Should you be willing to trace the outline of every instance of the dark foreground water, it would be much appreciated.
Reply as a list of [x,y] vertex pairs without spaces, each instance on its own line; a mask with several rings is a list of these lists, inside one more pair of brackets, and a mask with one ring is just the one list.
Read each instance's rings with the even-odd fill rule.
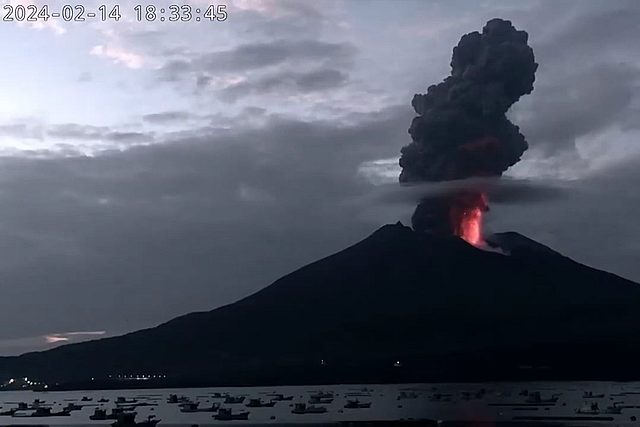
[[[431,419],[443,421],[445,425],[453,421],[466,421],[473,425],[517,422],[538,423],[558,423],[576,425],[640,425],[636,418],[640,419],[640,383],[587,382],[557,383],[435,384],[303,386],[232,388],[163,389],[51,392],[0,392],[0,400],[2,411],[17,407],[17,402],[33,403],[38,398],[52,408],[52,412],[60,411],[71,402],[83,406],[80,410],[73,411],[70,416],[38,418],[30,416],[33,410],[17,411],[14,416],[0,416],[0,425],[17,424],[70,425],[108,425],[114,421],[90,421],[89,417],[98,406],[109,411],[117,407],[116,400],[119,396],[135,402],[137,415],[138,422],[153,414],[161,421],[159,425],[282,424],[326,424],[349,421],[390,421]],[[232,407],[234,412],[250,411],[249,420],[225,422],[215,420],[210,412],[182,413],[178,404],[166,402],[170,394],[186,397],[204,408],[218,401],[224,407]],[[332,403],[318,405],[328,408],[324,414],[292,414],[294,403],[308,403],[311,396],[320,391],[334,394]],[[258,398],[268,402],[277,393],[293,397],[292,401],[278,401],[274,407],[254,408],[244,407],[250,398]],[[223,404],[224,399],[214,397],[216,393],[246,397],[241,404]],[[348,400],[371,402],[371,408],[349,409],[344,407]],[[599,410],[589,414],[579,414],[575,411],[596,402]],[[609,406],[621,407],[621,414],[606,413]],[[556,402],[543,402],[554,395],[558,398]],[[584,392],[592,392],[596,397],[585,397]],[[533,396],[537,390],[540,394],[541,402]],[[98,399],[109,399],[107,403],[98,403]],[[83,396],[91,400],[82,402]]]

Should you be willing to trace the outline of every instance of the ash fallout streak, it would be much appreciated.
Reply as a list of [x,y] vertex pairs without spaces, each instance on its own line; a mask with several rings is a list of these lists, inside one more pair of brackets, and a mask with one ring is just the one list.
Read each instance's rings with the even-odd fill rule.
[[[409,129],[412,142],[401,150],[400,165],[402,169],[399,179],[401,183],[446,181],[477,177],[501,176],[504,171],[519,161],[528,144],[518,127],[506,118],[506,112],[522,96],[532,92],[537,66],[532,49],[528,44],[528,33],[515,28],[510,21],[495,18],[487,22],[481,33],[475,32],[464,35],[453,50],[450,75],[440,83],[429,87],[426,94],[416,94],[411,103],[418,116],[414,118]],[[482,244],[481,225],[483,212],[488,210],[487,195],[476,190],[466,190],[434,198],[422,198],[412,217],[414,230],[454,234],[475,245]]]

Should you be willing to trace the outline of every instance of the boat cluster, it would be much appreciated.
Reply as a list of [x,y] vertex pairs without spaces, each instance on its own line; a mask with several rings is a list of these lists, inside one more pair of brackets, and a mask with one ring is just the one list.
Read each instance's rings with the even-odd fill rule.
[[[232,395],[228,393],[215,393],[207,397],[214,399],[220,399],[220,402],[214,402],[209,406],[202,407],[200,401],[174,394],[169,395],[166,403],[178,405],[181,413],[211,412],[214,419],[223,421],[236,420],[247,420],[250,414],[250,410],[234,410],[234,406],[243,406],[247,408],[272,408],[279,402],[290,402],[294,400],[294,396],[275,393],[266,394],[267,398],[253,397],[248,398],[244,395]],[[335,396],[333,392],[317,391],[311,393],[308,398],[298,402],[289,404],[292,414],[319,414],[326,413],[328,409],[325,405],[333,403]],[[362,402],[357,398],[352,398],[348,393],[344,409],[353,409],[370,408],[372,402]],[[359,394],[356,396],[368,396]]]

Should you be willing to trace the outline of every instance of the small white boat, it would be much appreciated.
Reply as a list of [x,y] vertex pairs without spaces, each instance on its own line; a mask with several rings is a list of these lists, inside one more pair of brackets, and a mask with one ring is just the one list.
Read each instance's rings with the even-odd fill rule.
[[235,396],[227,395],[225,398],[224,403],[227,404],[240,404],[244,402],[245,398],[245,396]]

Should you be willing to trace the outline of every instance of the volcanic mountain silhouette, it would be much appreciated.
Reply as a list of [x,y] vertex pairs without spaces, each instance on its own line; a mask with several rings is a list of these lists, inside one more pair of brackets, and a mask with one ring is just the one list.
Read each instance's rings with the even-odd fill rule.
[[171,384],[264,384],[374,382],[394,381],[593,378],[638,378],[640,371],[640,287],[636,283],[578,263],[517,233],[502,233],[491,240],[509,254],[481,250],[456,237],[419,233],[399,223],[382,227],[361,242],[285,276],[255,294],[212,311],[187,314],[156,327],[121,336],[62,346],[51,350],[0,359],[1,376],[27,376],[53,383],[79,381],[93,377],[101,379],[128,373],[163,373]]

